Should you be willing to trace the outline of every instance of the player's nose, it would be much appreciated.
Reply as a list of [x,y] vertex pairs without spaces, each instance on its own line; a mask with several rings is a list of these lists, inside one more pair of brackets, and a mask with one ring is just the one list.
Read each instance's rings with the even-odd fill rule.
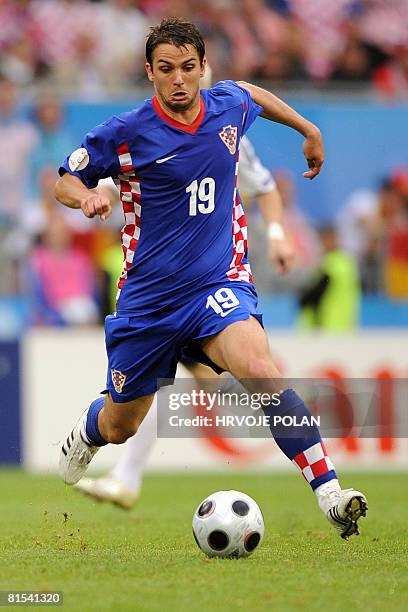
[[177,70],[175,71],[174,80],[174,84],[178,85],[182,85],[184,82],[182,70]]

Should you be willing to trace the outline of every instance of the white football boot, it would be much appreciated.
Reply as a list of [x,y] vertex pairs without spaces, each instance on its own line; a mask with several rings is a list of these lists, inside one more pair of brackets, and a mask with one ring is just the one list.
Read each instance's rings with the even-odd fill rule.
[[83,419],[81,419],[66,439],[61,448],[59,463],[59,473],[61,477],[66,484],[72,485],[78,482],[84,474],[90,462],[100,447],[91,445],[84,440],[81,432]]
[[346,540],[353,535],[359,535],[358,521],[361,517],[365,517],[368,508],[367,499],[362,493],[353,489],[349,489],[341,490],[337,482],[337,486],[333,486],[333,481],[330,481],[317,488],[315,492],[317,494],[319,506],[326,516],[328,520],[339,533],[342,538]]
[[139,495],[138,491],[133,491],[124,486],[124,484],[113,476],[106,476],[98,478],[84,478],[75,484],[75,488],[84,494],[99,501],[108,501],[125,509],[130,510],[137,502]]

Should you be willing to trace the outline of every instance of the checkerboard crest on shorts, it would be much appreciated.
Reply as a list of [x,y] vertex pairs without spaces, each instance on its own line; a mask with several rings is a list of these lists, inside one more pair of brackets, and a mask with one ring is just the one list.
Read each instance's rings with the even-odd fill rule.
[[115,390],[117,393],[121,393],[126,380],[126,375],[121,372],[121,371],[115,369],[111,369],[111,376],[112,380]]

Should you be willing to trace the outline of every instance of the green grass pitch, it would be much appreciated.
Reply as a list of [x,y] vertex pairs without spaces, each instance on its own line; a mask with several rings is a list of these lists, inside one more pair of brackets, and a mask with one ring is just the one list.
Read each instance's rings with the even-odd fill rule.
[[[338,537],[318,509],[313,495],[301,477],[295,474],[267,474],[153,475],[146,478],[142,496],[135,510],[127,512],[105,503],[101,504],[85,498],[52,476],[31,476],[15,470],[1,470],[0,475],[1,507],[0,590],[62,590],[64,594],[63,610],[94,611],[100,610],[131,611],[276,610],[385,611],[408,610],[408,487],[406,474],[344,474],[343,485],[362,489],[368,496],[369,516],[361,521],[362,535],[345,542]],[[255,498],[263,510],[266,526],[265,538],[260,548],[248,559],[235,560],[207,559],[196,546],[191,533],[191,517],[196,506],[208,493],[227,488],[242,490]]]

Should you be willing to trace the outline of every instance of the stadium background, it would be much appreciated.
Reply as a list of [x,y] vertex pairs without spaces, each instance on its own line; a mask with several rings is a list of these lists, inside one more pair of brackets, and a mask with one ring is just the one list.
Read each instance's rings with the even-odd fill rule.
[[[408,0],[103,0],[0,0],[0,388],[1,588],[64,589],[66,609],[97,610],[117,608],[122,610],[285,609],[332,610],[407,610],[407,497],[408,439],[398,438],[400,424],[393,419],[399,397],[394,379],[408,376],[408,307]],[[267,240],[256,202],[247,202],[250,252],[271,345],[284,374],[289,377],[377,378],[379,393],[377,438],[332,440],[328,444],[345,482],[367,493],[371,510],[360,538],[347,545],[333,534],[315,506],[315,501],[294,468],[265,440],[159,440],[148,463],[150,471],[135,511],[127,514],[107,505],[99,507],[64,486],[55,474],[61,440],[104,383],[106,365],[102,321],[110,307],[112,266],[121,220],[119,211],[108,224],[86,220],[76,211],[64,211],[51,196],[59,162],[79,145],[83,133],[96,124],[152,95],[144,73],[143,47],[148,27],[168,15],[186,16],[197,22],[205,36],[214,79],[244,79],[269,87],[321,127],[326,145],[326,163],[320,176],[311,183],[304,180],[300,136],[283,127],[258,120],[249,135],[264,164],[274,172],[284,200],[286,224],[300,254],[294,272],[282,280],[273,271],[267,256]],[[208,492],[224,488],[242,489],[259,501],[267,522],[265,543],[247,563],[210,563],[195,549],[190,530],[192,510]],[[334,226],[338,237],[337,255],[359,271],[360,286],[337,287],[339,301],[331,306],[335,314],[348,305],[356,315],[345,324],[317,316],[306,325],[300,306],[304,293],[325,265],[321,242],[321,227]],[[121,449],[117,446],[99,453],[92,468],[102,472],[113,464]]]
[[[294,273],[281,280],[271,269],[256,202],[247,202],[249,218],[254,230],[252,258],[272,346],[288,376],[308,376],[334,369],[341,377],[376,376],[385,371],[394,376],[407,376],[406,342],[408,338],[408,163],[405,145],[408,139],[407,1],[345,0],[334,3],[314,2],[312,11],[303,0],[216,0],[201,2],[111,0],[104,2],[49,0],[0,1],[0,146],[2,150],[0,172],[0,383],[2,396],[0,462],[48,471],[55,470],[58,441],[72,421],[103,384],[105,364],[101,323],[109,307],[109,271],[106,262],[122,221],[119,213],[107,227],[60,211],[49,194],[59,161],[80,144],[82,135],[95,124],[138,103],[152,93],[143,74],[143,45],[148,26],[163,16],[174,14],[193,18],[204,31],[214,78],[240,78],[267,85],[322,128],[326,145],[326,164],[319,178],[311,184],[302,178],[304,164],[299,135],[279,125],[256,122],[249,135],[263,163],[274,173],[282,190],[289,228],[301,252]],[[340,248],[352,254],[361,275],[362,292],[354,298],[358,321],[331,331],[321,327],[299,330],[300,295],[322,261],[318,230],[323,225],[337,228]],[[196,440],[188,453],[191,469],[234,465],[269,466],[280,460],[232,451],[231,456]],[[406,450],[400,442],[380,452],[381,445],[349,455],[349,460],[381,465],[408,465]],[[161,441],[150,462],[156,469],[186,467],[186,453]],[[108,466],[113,455],[106,452],[98,467]],[[54,263],[66,272],[53,275]]]

